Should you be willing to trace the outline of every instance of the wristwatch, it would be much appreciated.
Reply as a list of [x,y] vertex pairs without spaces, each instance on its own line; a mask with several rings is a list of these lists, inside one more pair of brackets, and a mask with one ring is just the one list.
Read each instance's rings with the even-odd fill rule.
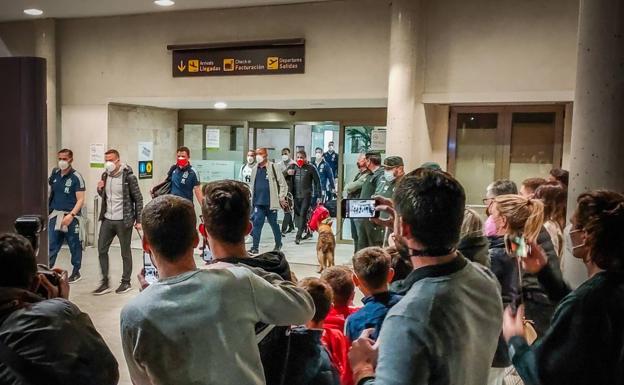
[[72,212],[69,212],[69,214],[73,217],[74,217],[76,216],[77,215]]

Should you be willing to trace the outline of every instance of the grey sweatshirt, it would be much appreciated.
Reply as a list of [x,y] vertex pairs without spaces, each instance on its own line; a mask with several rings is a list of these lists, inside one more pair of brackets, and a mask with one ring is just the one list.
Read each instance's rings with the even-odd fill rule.
[[379,338],[380,344],[376,378],[364,382],[365,384],[386,385],[482,385],[487,383],[489,370],[497,345],[502,326],[502,303],[498,283],[494,275],[487,269],[460,256],[448,264],[423,267],[415,270],[403,281],[411,286],[402,300],[389,311],[381,330]]
[[133,383],[137,385],[151,384],[158,385],[218,384],[223,385],[261,385],[265,383],[254,327],[257,322],[279,325],[304,324],[314,315],[314,305],[310,296],[291,282],[284,281],[278,275],[263,272],[264,279],[256,275],[249,268],[220,263],[213,265],[207,270],[196,270],[158,281],[145,290],[124,307],[121,316],[121,332],[123,349]]

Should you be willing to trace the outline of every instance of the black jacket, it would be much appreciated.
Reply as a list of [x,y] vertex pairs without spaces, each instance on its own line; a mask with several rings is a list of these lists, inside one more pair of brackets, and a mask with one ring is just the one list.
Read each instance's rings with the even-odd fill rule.
[[[63,385],[67,384],[78,385],[110,385],[117,384],[119,376],[117,361],[96,329],[88,316],[67,300],[58,298],[46,300],[31,292],[19,289],[2,287],[0,291],[0,341],[14,353],[26,360],[29,366],[28,373],[31,377],[46,378],[45,382],[36,382],[48,385]],[[15,372],[7,367],[3,358],[0,362],[0,385],[22,385],[23,381],[17,379]]]
[[287,170],[295,170],[295,174],[289,177],[292,178],[292,185],[293,189],[292,192],[293,198],[298,199],[310,197],[320,197],[322,194],[319,174],[315,167],[309,163],[305,163],[302,168],[295,164],[289,166]]
[[[490,242],[489,255],[491,263],[491,270],[496,276],[501,286],[501,294],[504,308],[515,302],[518,303],[521,295],[520,280],[516,259],[509,255],[506,251],[503,236],[492,236],[488,238]],[[506,342],[501,334],[492,364],[493,367],[498,368],[506,367],[511,365]]]
[[471,261],[479,263],[484,266],[489,268],[491,265],[489,254],[489,243],[488,239],[484,236],[469,236],[461,239],[459,244],[457,248],[463,255]]
[[[137,178],[133,173],[132,169],[128,166],[124,164],[122,172],[123,207],[123,222],[126,227],[131,227],[136,223],[141,223],[141,215],[143,207],[143,198],[139,187]],[[101,209],[99,219],[101,221],[105,219],[105,215],[107,208],[107,201],[106,188],[102,188],[97,191],[102,198]],[[108,173],[104,172],[101,177],[101,180],[106,184]]]
[[338,373],[336,369],[331,362],[329,354],[321,342],[323,331],[319,329],[310,329],[303,327],[297,327],[291,329],[289,333],[288,364],[284,373],[284,382],[280,385],[340,385],[340,381]]

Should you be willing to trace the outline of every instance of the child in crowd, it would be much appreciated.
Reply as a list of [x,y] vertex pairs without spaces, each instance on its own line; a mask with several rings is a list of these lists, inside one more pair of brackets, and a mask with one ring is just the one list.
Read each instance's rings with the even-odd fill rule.
[[[293,328],[291,332],[291,352],[305,358],[305,365],[301,365],[301,361],[295,365],[288,365],[286,377],[299,383],[314,385],[340,385],[339,370],[339,363],[333,362],[331,353],[323,341],[326,333],[324,326],[324,320],[331,306],[332,298],[332,291],[329,285],[317,278],[306,278],[298,282],[298,286],[306,290],[313,300],[315,307],[315,313],[312,319],[306,323],[304,327]],[[311,337],[315,342],[310,342]],[[343,340],[344,336],[340,333]],[[345,351],[347,346],[345,342]]]
[[389,291],[388,284],[393,279],[394,271],[391,267],[391,257],[385,250],[379,247],[368,247],[357,252],[353,258],[354,273],[353,280],[355,284],[365,296],[363,300],[364,306],[356,312],[347,317],[345,329],[345,335],[350,342],[358,338],[364,329],[372,328],[376,330],[370,337],[376,340],[388,310],[401,300],[402,296]]
[[353,307],[353,300],[355,293],[355,288],[352,277],[353,273],[350,268],[343,266],[333,266],[324,270],[320,278],[329,284],[333,292],[333,304],[325,320],[325,327],[337,330],[343,332],[346,318],[360,308]]

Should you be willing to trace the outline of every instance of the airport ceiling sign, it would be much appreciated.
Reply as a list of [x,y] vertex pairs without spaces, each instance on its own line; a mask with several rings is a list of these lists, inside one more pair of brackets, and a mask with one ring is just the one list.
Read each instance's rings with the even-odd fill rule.
[[181,45],[170,45],[166,48],[172,51],[172,71],[173,77],[265,75],[301,74],[305,72],[305,39],[286,39],[281,40],[246,42]]

